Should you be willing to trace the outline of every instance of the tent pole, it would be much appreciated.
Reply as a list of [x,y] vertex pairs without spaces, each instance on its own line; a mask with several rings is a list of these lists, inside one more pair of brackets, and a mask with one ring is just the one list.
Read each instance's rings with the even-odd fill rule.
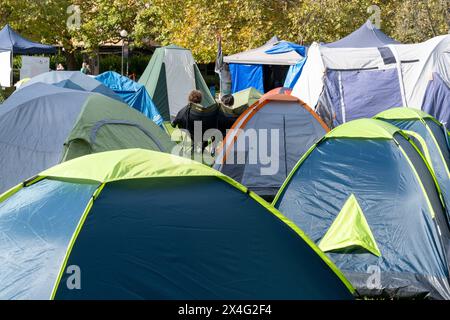
[[11,49],[11,63],[10,61],[11,65],[10,82],[10,87],[14,86],[13,85],[13,83],[14,77],[13,79],[14,74],[13,65],[13,55],[14,57],[13,50],[13,46]]

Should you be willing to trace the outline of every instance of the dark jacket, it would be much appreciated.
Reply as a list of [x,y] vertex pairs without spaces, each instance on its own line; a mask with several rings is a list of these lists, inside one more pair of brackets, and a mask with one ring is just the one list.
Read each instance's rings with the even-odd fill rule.
[[202,138],[205,131],[209,129],[217,128],[217,117],[218,109],[216,105],[206,108],[200,105],[192,103],[190,103],[180,110],[175,118],[172,122],[172,126],[175,127],[177,126],[182,129],[187,129],[191,135],[192,140],[194,137],[194,125],[195,121],[201,121],[202,125]]
[[228,112],[227,111],[224,107],[220,108],[218,112],[217,121],[218,128],[221,132],[224,139],[225,138],[227,130],[231,128],[235,121],[238,119],[239,115]]

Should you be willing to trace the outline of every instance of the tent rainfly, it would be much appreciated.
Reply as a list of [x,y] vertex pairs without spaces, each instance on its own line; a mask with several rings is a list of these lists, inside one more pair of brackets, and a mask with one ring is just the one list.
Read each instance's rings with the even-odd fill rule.
[[[420,109],[424,102],[429,82],[437,73],[446,84],[450,83],[450,35],[442,35],[419,44],[391,44],[380,47],[358,48],[339,48],[329,47],[315,43],[309,48],[308,57],[301,74],[294,87],[292,94],[296,96],[315,109],[331,128],[351,120],[367,117],[372,117],[386,109],[403,106]],[[448,117],[442,110],[447,107],[441,96],[439,104],[427,110],[441,122],[447,123]],[[428,95],[426,99],[433,99]],[[439,116],[444,115],[444,120]],[[432,93],[437,91],[428,90]]]
[[381,120],[359,119],[344,124],[336,128],[311,147],[295,166],[274,200],[274,205],[308,235],[336,264],[344,273],[362,297],[450,299],[449,269],[450,231],[441,195],[433,173],[422,154],[409,136],[398,128]]
[[323,45],[330,48],[359,48],[376,47],[380,47],[391,44],[399,44],[399,42],[391,38],[385,34],[374,25],[372,24],[370,20],[367,20],[362,26],[347,36],[335,42]]
[[[243,186],[222,174],[197,162],[164,153],[138,149],[129,149],[94,154],[74,159],[42,172],[34,179],[18,186],[0,197],[0,227],[3,239],[0,252],[0,299],[61,299],[65,300],[86,299],[212,300],[243,299],[323,299],[342,300],[352,299],[353,288],[329,259],[296,227],[276,210]],[[67,285],[74,273],[73,266],[78,266],[81,271],[81,291]]]
[[20,86],[19,90],[27,87],[34,84],[39,83],[43,83],[53,85],[58,87],[70,89],[74,90],[78,90],[97,93],[104,95],[116,100],[123,102],[123,101],[115,92],[104,85],[99,81],[78,71],[50,71],[36,76],[25,82]]
[[[327,127],[314,111],[297,98],[287,94],[266,94],[257,102],[250,107],[237,119],[232,127],[228,132],[223,143],[223,148],[217,157],[214,168],[247,186],[251,190],[271,201],[298,159],[318,140],[329,131]],[[259,143],[257,147],[252,143]]]
[[110,98],[101,94],[67,89],[41,83],[36,83],[16,92],[3,103],[0,110],[0,193],[4,191],[21,181],[25,180],[58,163],[88,154],[111,150],[133,148],[140,148],[167,152],[171,151],[174,144],[163,130],[152,121],[139,112],[124,103]]

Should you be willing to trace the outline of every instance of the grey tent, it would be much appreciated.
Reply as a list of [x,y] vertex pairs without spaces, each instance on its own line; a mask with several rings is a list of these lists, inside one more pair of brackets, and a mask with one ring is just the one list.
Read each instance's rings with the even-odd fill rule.
[[102,83],[94,78],[88,76],[78,71],[51,71],[35,76],[30,80],[21,85],[20,90],[26,87],[38,83],[44,83],[53,85],[64,88],[83,91],[99,93],[119,101],[124,102],[114,91],[107,87]]
[[385,34],[374,25],[368,19],[363,25],[352,33],[345,37],[337,41],[332,43],[326,44],[324,46],[332,48],[355,48],[376,47],[380,47],[391,44],[396,44],[400,43]]
[[168,136],[152,121],[139,112],[120,102],[100,94],[67,89],[41,83],[37,83],[18,91],[7,99],[0,108],[0,193],[60,162],[87,154],[119,149],[138,148],[169,152],[173,146]]
[[256,193],[268,199],[273,199],[278,190],[295,164],[306,151],[329,130],[328,128],[313,110],[297,98],[287,94],[266,94],[243,113],[236,121],[225,137],[224,146],[216,158],[215,168],[243,184]]

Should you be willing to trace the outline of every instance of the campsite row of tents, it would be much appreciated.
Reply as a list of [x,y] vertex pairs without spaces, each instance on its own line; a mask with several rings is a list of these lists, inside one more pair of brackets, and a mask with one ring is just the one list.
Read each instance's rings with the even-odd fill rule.
[[[30,79],[0,106],[0,194],[0,279],[0,299],[346,299],[368,297],[450,299],[450,145],[446,126],[429,114],[411,107],[407,99],[418,99],[407,85],[423,88],[425,74],[432,71],[446,84],[448,36],[429,40],[436,45],[415,62],[406,47],[426,45],[399,45],[368,24],[335,44],[314,44],[309,48],[273,39],[266,47],[223,59],[236,85],[235,103],[227,110],[236,120],[218,150],[214,169],[194,161],[169,154],[175,145],[163,128],[162,121],[168,121],[187,103],[186,97],[193,88],[203,92],[205,109],[215,104],[189,50],[173,46],[158,48],[138,84],[111,71],[92,79],[78,72],[52,72]],[[429,91],[434,111],[449,105],[441,86]],[[73,265],[82,269],[82,291],[68,286]],[[267,149],[267,158],[258,156],[250,143],[252,131],[257,133],[258,148]],[[401,100],[390,104],[397,82]],[[317,102],[299,96],[316,92]],[[290,86],[274,88],[287,78]],[[258,136],[262,132],[277,135]]]

